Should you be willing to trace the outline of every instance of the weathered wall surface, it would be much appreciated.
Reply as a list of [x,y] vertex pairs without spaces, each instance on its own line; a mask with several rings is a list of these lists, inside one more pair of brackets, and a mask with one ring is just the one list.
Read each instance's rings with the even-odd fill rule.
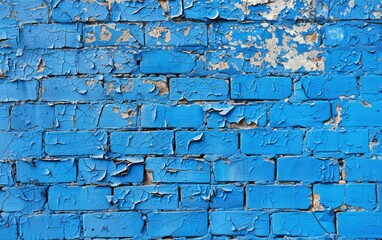
[[382,174],[382,23],[381,1],[377,0],[150,0],[139,1],[118,0],[0,0],[0,157],[0,238],[4,239],[155,238],[164,237],[210,239],[263,239],[284,237],[311,239],[336,238],[345,239],[382,238],[381,186]]

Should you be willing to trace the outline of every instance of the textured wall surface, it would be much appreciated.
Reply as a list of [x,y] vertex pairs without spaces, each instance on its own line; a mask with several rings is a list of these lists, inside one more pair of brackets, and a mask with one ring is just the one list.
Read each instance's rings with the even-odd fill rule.
[[382,237],[382,157],[382,4],[379,0],[79,0],[0,0],[0,239],[63,239],[124,238],[270,239],[286,237],[292,239],[370,239]]

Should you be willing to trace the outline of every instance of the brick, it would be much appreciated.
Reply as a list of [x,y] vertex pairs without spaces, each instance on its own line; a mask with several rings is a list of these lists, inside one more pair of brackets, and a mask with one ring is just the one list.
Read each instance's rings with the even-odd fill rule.
[[232,78],[231,83],[231,98],[237,100],[280,100],[289,97],[292,93],[292,82],[290,78],[269,77],[263,78],[257,78],[253,75],[241,75]]
[[107,133],[104,131],[80,131],[76,132],[47,132],[45,135],[45,150],[48,155],[53,156],[79,155],[86,155],[99,156],[104,154],[106,149],[107,137]]
[[139,100],[150,101],[158,103],[167,103],[168,101],[169,90],[167,84],[167,79],[164,77],[143,77],[139,78],[121,78],[105,79],[106,93],[110,98],[116,101],[121,101]]
[[[0,44],[0,48],[6,48],[17,49],[19,46],[20,41],[20,37],[19,29],[15,27],[13,28],[8,28],[9,26],[5,24],[3,25],[0,24],[1,33],[0,34],[0,40],[1,40]],[[1,8],[0,11],[2,10]]]
[[44,129],[53,129],[53,122],[54,108],[48,105],[25,104],[21,105],[13,106],[12,109],[11,128],[15,130],[20,130],[35,129],[39,130]]
[[26,216],[22,216],[20,219],[20,236],[24,239],[49,239],[53,236],[56,238],[67,239],[71,239],[80,238],[81,226],[80,216],[72,214],[60,214],[44,215],[38,214],[40,215]]
[[118,204],[119,210],[154,210],[152,209],[161,210],[176,210],[178,207],[178,187],[175,185],[154,185],[150,186],[127,186],[119,187],[114,189],[114,194],[112,198],[113,203]]
[[363,22],[338,22],[330,24],[324,26],[325,36],[323,42],[325,46],[346,48],[353,47],[357,49],[361,49],[365,47],[377,47],[382,45],[382,41],[380,38],[382,35],[382,31],[379,25],[365,23]]
[[272,233],[278,236],[301,237],[326,236],[330,234],[335,233],[335,222],[334,215],[330,213],[322,212],[279,212],[272,214]]
[[207,121],[208,128],[251,128],[254,126],[265,126],[267,119],[267,105],[263,104],[253,104],[237,105],[233,105],[221,103],[205,105]]
[[25,49],[22,54],[15,54],[18,52],[9,52],[6,56],[7,60],[3,60],[5,65],[2,70],[2,75],[12,79],[25,80],[39,79],[43,76],[43,72],[41,68],[39,69],[40,64],[42,55],[41,51],[44,50],[35,49],[31,50]]
[[349,184],[345,185],[341,184],[318,184],[314,185],[313,192],[321,207],[332,209],[340,208],[347,209],[357,209],[361,208],[367,210],[372,210],[376,208],[377,203],[377,199],[376,184]]
[[16,217],[12,214],[5,213],[1,213],[0,218],[0,233],[3,238],[8,239],[17,239],[18,233],[17,228]]
[[25,47],[29,49],[42,48],[78,48],[82,46],[81,39],[81,25],[57,24],[40,24],[38,25],[24,25],[24,29],[23,33],[24,43]]
[[[170,78],[170,100],[180,100],[184,99],[188,101],[199,101],[228,100],[229,98],[229,86],[228,82],[222,79],[212,78]],[[194,86],[191,89],[190,86]]]
[[2,103],[0,106],[0,130],[9,130],[10,126],[10,118],[11,114],[10,113],[10,106],[7,104]]
[[330,130],[325,130],[315,129],[307,132],[306,137],[307,148],[312,151],[316,154],[343,153],[347,154],[354,153],[366,153],[368,150],[368,131],[364,129],[360,130],[354,130],[350,129],[346,130],[336,130],[338,131]]
[[47,12],[49,11],[48,4],[43,0],[37,0],[25,1],[20,0],[16,1],[11,1],[12,10],[12,14],[14,18],[15,18],[22,23],[44,23],[48,22],[49,13]]
[[148,0],[144,2],[113,2],[109,5],[109,9],[111,9],[111,13],[110,17],[112,21],[161,21],[165,20],[167,16],[170,18],[179,17],[182,13],[182,2],[179,0],[172,1],[165,4],[159,2],[155,0]]
[[145,42],[146,46],[171,46],[194,47],[207,46],[207,25],[204,23],[178,22],[150,22],[145,27]]
[[378,52],[380,51],[371,50],[369,51],[363,51],[362,54],[362,65],[364,70],[369,74],[381,74],[382,72],[381,67],[382,69],[382,53]]
[[241,131],[240,135],[241,149],[243,153],[248,154],[301,154],[303,149],[303,132],[300,130],[276,130],[278,131],[267,129],[258,129],[254,130],[245,130]]
[[110,23],[108,24],[85,25],[83,29],[84,46],[100,47],[107,46],[121,46],[125,45],[138,47],[144,44],[143,24],[122,24]]
[[345,50],[333,48],[327,50],[324,55],[325,55],[325,71],[337,75],[349,73],[357,73],[361,68],[362,67],[361,62],[361,53],[360,51],[352,50]]
[[157,183],[210,183],[210,172],[211,168],[210,163],[205,160],[201,159],[186,158],[186,159],[181,158],[177,157],[147,157],[145,163],[145,170],[151,172],[152,176],[152,182]]
[[0,151],[2,154],[2,159],[17,159],[21,157],[38,157],[42,155],[42,134],[38,132],[2,132],[0,135]]
[[213,162],[213,172],[214,180],[220,182],[245,182],[252,181],[250,182],[261,181],[273,181],[275,177],[274,175],[275,171],[275,166],[274,162],[258,157],[248,156],[240,154],[236,154],[226,159],[219,159]]
[[382,161],[378,158],[374,159],[355,157],[350,157],[345,160],[346,163],[344,171],[346,172],[345,180],[351,182],[374,182],[381,181],[382,177]]
[[215,235],[238,236],[268,236],[270,224],[269,213],[265,212],[257,211],[211,211],[209,217],[210,223],[211,233]]
[[109,18],[109,13],[108,6],[102,2],[96,1],[79,1],[63,0],[65,1],[60,1],[55,4],[52,9],[52,17],[55,22],[61,22],[66,23],[82,21],[82,22],[93,21],[107,21]]
[[27,213],[27,214],[42,210],[46,202],[45,189],[44,187],[6,187],[5,189],[4,187],[0,193],[1,210],[5,212],[14,212],[19,214],[22,213]]
[[382,118],[380,113],[382,110],[382,103],[378,102],[374,102],[370,105],[366,103],[360,102],[336,101],[338,102],[333,102],[332,109],[333,115],[337,115],[337,118],[341,118],[337,126],[344,127],[370,127],[375,126],[377,127],[382,126]]
[[382,93],[382,76],[372,75],[367,75],[365,76],[361,76],[360,79],[360,96],[361,98],[367,100],[365,101],[372,100],[382,100],[381,91]]
[[277,159],[277,180],[281,182],[292,182],[290,181],[297,182],[310,183],[319,182],[339,182],[340,178],[340,172],[339,163],[334,160],[321,160],[316,158],[306,157],[285,157]]
[[185,236],[189,237],[200,236],[207,234],[208,230],[208,217],[207,212],[196,212],[179,211],[177,212],[155,212],[147,214],[147,235],[151,238],[170,236],[175,237],[181,237]]
[[358,91],[357,88],[357,81],[356,77],[351,76],[339,75],[332,76],[326,76],[328,77],[320,76],[308,76],[302,77],[301,82],[302,87],[306,96],[310,99],[326,100],[327,99],[337,99],[343,96],[351,96],[356,95]]
[[37,100],[38,97],[39,85],[38,81],[32,80],[30,81],[1,81],[0,86],[0,101],[3,102],[22,101],[33,100]]
[[128,183],[138,183],[143,182],[144,170],[144,166],[140,163],[144,160],[141,158],[131,158],[125,161],[120,161],[104,160],[85,158],[87,159],[80,159],[78,165],[78,183],[83,184],[111,185],[113,186]]
[[337,213],[337,224],[338,234],[343,237],[364,238],[377,238],[381,236],[382,232],[381,224],[382,214],[381,212],[346,212],[342,213]]
[[0,184],[3,185],[13,185],[14,183],[13,177],[14,171],[12,168],[12,163],[10,162],[0,162]]
[[247,185],[246,190],[246,207],[252,209],[308,209],[312,201],[309,198],[312,192],[310,188],[305,186],[299,185]]
[[238,147],[238,134],[235,132],[229,132],[207,131],[188,132],[182,131],[177,131],[175,135],[176,135],[176,150],[177,154],[199,154],[222,155],[232,155],[237,151]]
[[83,74],[101,74],[116,73],[132,73],[138,70],[137,62],[139,58],[136,52],[130,48],[119,47],[115,49],[103,49],[89,48],[79,51],[78,56],[78,62],[77,69],[78,73]]
[[17,161],[16,166],[16,173],[17,181],[23,183],[30,183],[34,182],[41,183],[54,183],[75,182],[77,179],[77,167],[74,159],[61,159],[63,160],[48,161],[44,160],[32,161],[25,161],[21,160]]
[[172,154],[174,150],[172,145],[174,140],[174,132],[165,130],[167,131],[153,131],[131,132],[114,132],[110,134],[110,148],[111,153],[116,154],[152,154],[163,155]]
[[161,50],[152,50],[150,51],[142,52],[142,60],[140,64],[140,69],[142,73],[149,74],[169,74],[171,73],[176,74],[180,74],[184,73],[185,74],[190,73],[196,66],[195,62],[197,57],[197,55],[179,51]]
[[83,187],[75,186],[70,186],[54,185],[49,188],[48,193],[48,206],[50,210],[55,211],[67,211],[106,210],[111,206],[106,197],[112,193],[110,187],[90,186]]
[[83,219],[84,237],[88,238],[101,237],[134,237],[138,236],[141,232],[144,226],[144,222],[140,213],[136,212],[114,212],[110,213],[100,213],[84,214]]
[[96,78],[89,78],[67,77],[58,77],[54,78],[49,78],[42,81],[42,87],[43,91],[42,96],[42,100],[47,101],[54,101],[75,102],[82,101],[89,102],[102,100],[104,96],[102,85]]
[[201,106],[196,104],[192,105],[171,106],[152,104],[148,104],[141,107],[141,113],[142,117],[141,122],[141,127],[146,128],[187,128],[196,129],[200,128],[204,126],[204,112]]
[[331,115],[331,107],[329,102],[320,102],[316,102],[306,103],[297,103],[293,104],[287,103],[277,103],[272,106],[269,111],[270,119],[270,126],[279,127],[301,126],[305,127],[314,126],[323,126],[326,121],[330,119]]
[[138,111],[137,106],[133,104],[108,104],[103,106],[101,114],[99,118],[99,123],[96,125],[101,128],[116,128],[120,129],[135,128],[137,127]]
[[231,185],[213,185],[201,184],[199,185],[185,185],[180,187],[181,191],[180,207],[190,210],[191,209],[227,209],[244,208],[244,188]]

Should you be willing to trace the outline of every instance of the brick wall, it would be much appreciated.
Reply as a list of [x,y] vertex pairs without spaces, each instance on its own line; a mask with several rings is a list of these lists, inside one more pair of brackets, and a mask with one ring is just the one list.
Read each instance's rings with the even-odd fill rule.
[[0,239],[46,239],[121,238],[150,239],[163,237],[209,239],[268,239],[288,237],[292,239],[353,239],[382,237],[381,186],[382,174],[382,3],[378,0],[149,0],[140,1],[118,0],[0,0],[0,185]]

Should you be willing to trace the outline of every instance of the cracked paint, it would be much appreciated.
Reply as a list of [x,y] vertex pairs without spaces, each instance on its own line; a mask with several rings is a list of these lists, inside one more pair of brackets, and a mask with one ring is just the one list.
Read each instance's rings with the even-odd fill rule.
[[382,54],[381,1],[375,0],[87,0],[0,0],[0,238],[7,239],[297,239],[375,239],[381,238],[382,206],[382,117]]

